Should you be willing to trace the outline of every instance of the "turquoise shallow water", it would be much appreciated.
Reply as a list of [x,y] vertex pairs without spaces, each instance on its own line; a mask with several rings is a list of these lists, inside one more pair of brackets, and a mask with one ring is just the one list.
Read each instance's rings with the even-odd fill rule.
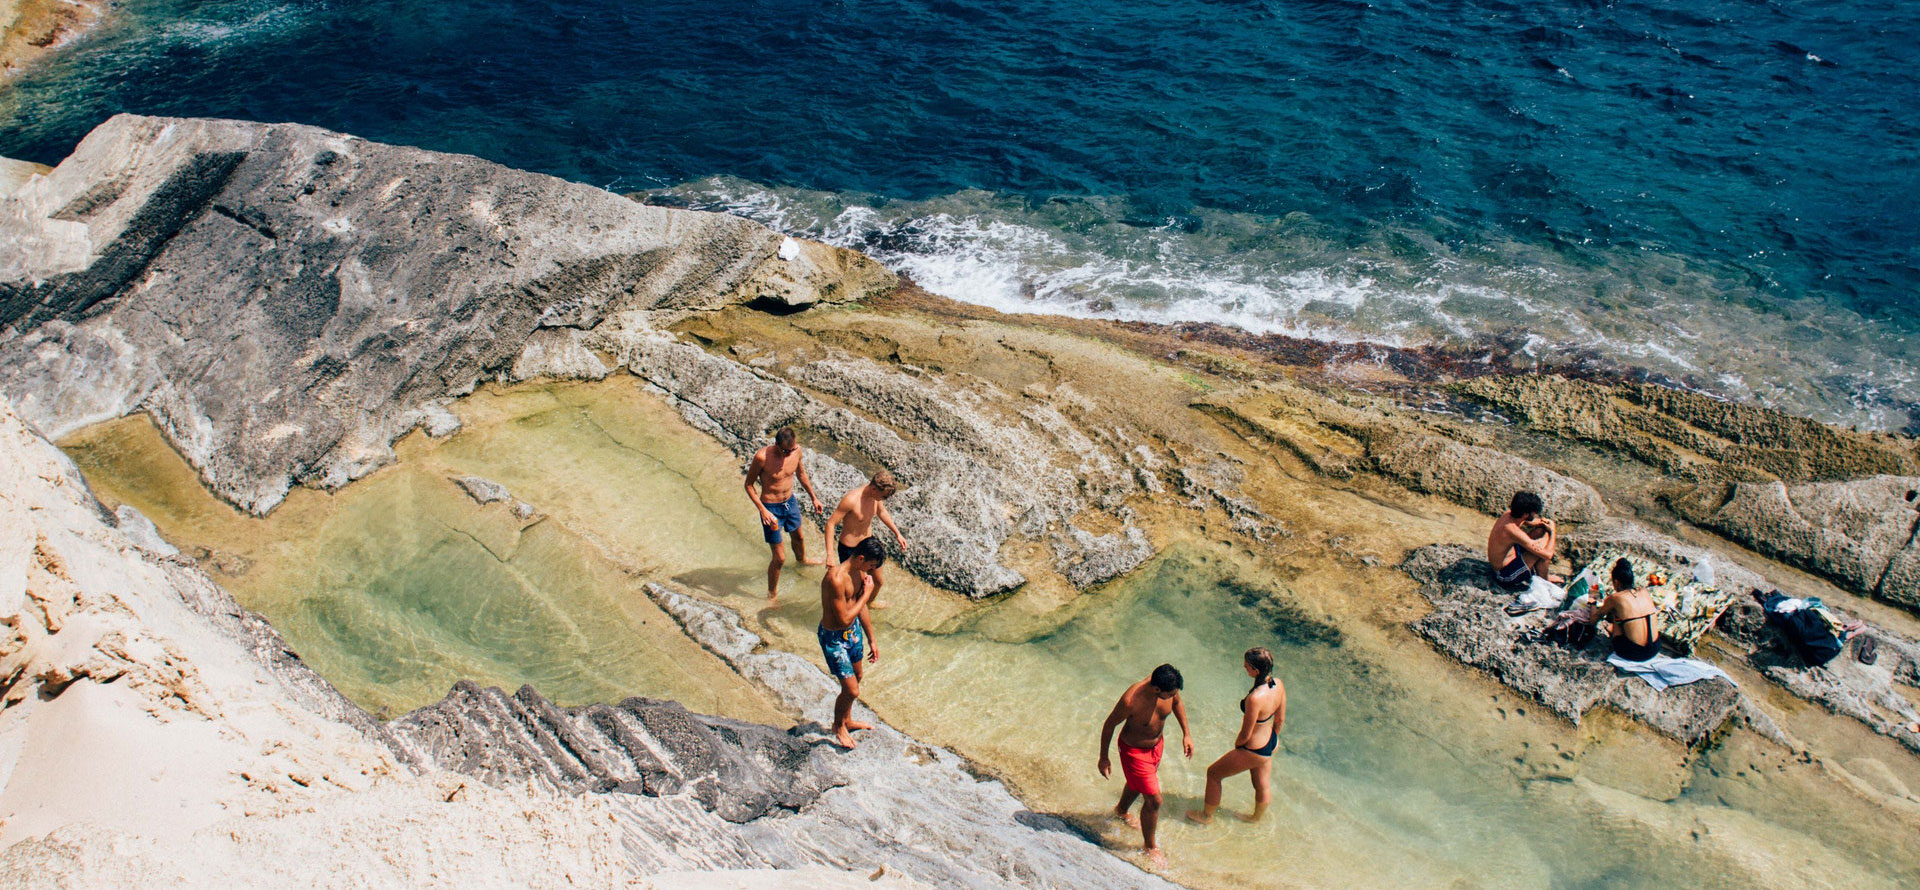
[[[1062,599],[1038,585],[980,604],[892,573],[888,609],[876,613],[883,659],[869,671],[864,697],[890,722],[924,741],[951,747],[1011,783],[1032,809],[1065,815],[1124,854],[1138,838],[1103,816],[1120,787],[1095,773],[1099,724],[1120,691],[1165,660],[1185,672],[1197,757],[1169,757],[1162,771],[1173,815],[1195,803],[1205,765],[1230,747],[1246,682],[1237,659],[1252,644],[1273,648],[1291,703],[1276,762],[1274,808],[1262,825],[1166,826],[1177,879],[1194,887],[1620,888],[1901,887],[1920,881],[1907,808],[1920,771],[1910,754],[1854,725],[1821,737],[1818,764],[1738,730],[1696,756],[1604,712],[1575,729],[1443,657],[1405,628],[1408,593],[1368,592],[1389,570],[1363,570],[1284,540],[1257,555],[1227,543],[1185,542],[1118,582]],[[818,568],[790,570],[779,605],[767,609],[761,590],[764,548],[738,485],[738,460],[628,379],[481,392],[460,403],[463,430],[444,440],[407,439],[399,463],[334,494],[300,490],[267,519],[247,517],[215,500],[145,419],[125,419],[84,432],[64,443],[103,498],[137,506],[249,607],[264,613],[306,659],[358,701],[397,713],[432,701],[460,677],[511,686],[530,681],[566,704],[643,695],[678,699],[695,708],[776,724],[788,719],[690,639],[636,588],[647,579],[672,578],[732,607],[773,644],[817,664]],[[449,480],[469,473],[500,481],[539,510],[537,519],[518,519],[502,504],[478,506]],[[1829,762],[1872,777],[1900,801],[1876,805],[1825,770]],[[1227,784],[1227,808],[1245,812],[1252,796],[1244,778]]]
[[113,111],[301,121],[383,140],[471,154],[677,203],[729,210],[871,251],[945,295],[1007,308],[1165,320],[1211,320],[1318,337],[1453,344],[1535,362],[1623,368],[1831,419],[1898,428],[1915,422],[1914,291],[1920,283],[1920,52],[1912,6],[1888,0],[1709,0],[1682,8],[1639,0],[1522,5],[1501,0],[1176,0],[1172,2],[833,0],[818,3],[420,2],[416,0],[125,0],[108,27],[0,89],[0,154],[51,162]]

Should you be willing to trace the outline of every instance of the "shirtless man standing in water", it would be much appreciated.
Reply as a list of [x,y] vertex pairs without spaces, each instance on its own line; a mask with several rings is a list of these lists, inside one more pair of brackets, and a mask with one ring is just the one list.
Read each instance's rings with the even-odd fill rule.
[[[1164,751],[1163,725],[1170,712],[1181,723],[1184,756],[1192,758],[1193,744],[1180,691],[1184,681],[1179,671],[1167,663],[1155,668],[1149,677],[1130,686],[1120,698],[1103,724],[1098,770],[1103,778],[1111,776],[1111,763],[1108,753],[1115,727],[1121,727],[1119,752],[1126,785],[1114,813],[1143,831],[1144,853],[1154,867],[1165,867],[1168,858],[1156,842],[1157,820],[1162,801],[1157,771]],[[1134,800],[1145,797],[1138,820],[1129,812]]]
[[885,552],[878,541],[870,537],[857,543],[841,562],[828,570],[821,584],[822,617],[816,633],[829,671],[842,686],[835,702],[833,732],[841,747],[852,749],[856,743],[850,731],[870,729],[872,725],[851,719],[851,708],[859,695],[863,671],[863,656],[868,663],[877,663],[878,656],[868,611],[875,586],[871,575],[885,561]]
[[771,557],[767,572],[769,602],[776,601],[781,570],[786,560],[782,531],[792,534],[795,555],[803,565],[822,565],[823,559],[806,559],[802,530],[803,510],[794,489],[795,478],[805,488],[817,514],[824,512],[821,501],[814,489],[804,467],[794,431],[784,427],[776,435],[774,444],[756,452],[747,470],[744,485],[759,514],[764,539],[771,549]]
[[[873,475],[869,483],[847,494],[826,521],[826,535],[836,545],[827,563],[831,566],[846,560],[859,542],[870,537],[872,522],[876,517],[891,531],[903,552],[909,546],[885,506],[885,500],[898,491],[898,486],[890,472],[882,470]],[[878,599],[884,580],[878,567],[870,574],[874,581],[874,601],[871,608],[883,609],[887,603]]]

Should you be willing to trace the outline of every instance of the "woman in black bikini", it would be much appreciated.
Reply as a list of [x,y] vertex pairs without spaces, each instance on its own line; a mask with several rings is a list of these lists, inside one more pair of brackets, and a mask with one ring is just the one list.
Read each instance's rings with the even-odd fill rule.
[[1253,687],[1240,703],[1243,714],[1243,721],[1233,749],[1208,767],[1204,811],[1189,810],[1187,816],[1192,822],[1209,823],[1221,804],[1223,780],[1242,772],[1250,772],[1254,789],[1255,807],[1251,814],[1242,818],[1250,822],[1259,820],[1265,813],[1271,796],[1270,777],[1272,756],[1277,747],[1278,734],[1285,720],[1286,699],[1285,688],[1272,674],[1273,656],[1266,648],[1258,647],[1246,651],[1243,668],[1254,681]]
[[1660,626],[1655,605],[1649,593],[1635,584],[1635,577],[1630,562],[1623,557],[1615,563],[1611,571],[1611,581],[1615,591],[1607,596],[1594,613],[1596,621],[1604,618],[1610,622],[1612,652],[1627,661],[1644,662],[1658,654]]

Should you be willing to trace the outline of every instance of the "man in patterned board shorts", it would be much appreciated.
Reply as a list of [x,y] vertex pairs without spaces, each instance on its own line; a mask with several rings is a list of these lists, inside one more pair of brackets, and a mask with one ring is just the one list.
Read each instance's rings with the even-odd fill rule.
[[829,569],[821,584],[822,616],[817,635],[828,669],[842,685],[835,702],[833,730],[836,742],[848,749],[856,746],[851,731],[870,729],[872,725],[851,719],[851,709],[859,694],[863,671],[863,656],[868,663],[877,662],[878,652],[873,640],[869,609],[876,587],[872,574],[885,562],[885,551],[878,540],[868,536],[851,548],[848,557]]

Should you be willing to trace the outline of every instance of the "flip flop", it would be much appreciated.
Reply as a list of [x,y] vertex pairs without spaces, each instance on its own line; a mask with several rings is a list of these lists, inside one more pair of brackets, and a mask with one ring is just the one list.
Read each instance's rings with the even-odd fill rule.
[[1543,606],[1530,606],[1519,602],[1515,602],[1503,607],[1507,615],[1516,617],[1528,614],[1546,608]]
[[1855,659],[1862,665],[1873,665],[1877,660],[1877,641],[1875,637],[1863,635],[1859,637],[1854,646]]

